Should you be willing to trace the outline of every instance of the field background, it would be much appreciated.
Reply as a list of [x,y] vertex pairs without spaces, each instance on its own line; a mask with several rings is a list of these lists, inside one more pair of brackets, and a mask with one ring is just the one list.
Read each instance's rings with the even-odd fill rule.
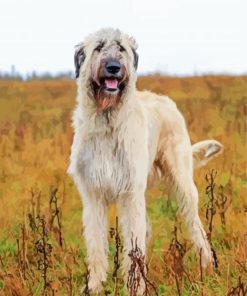
[[[16,80],[0,80],[0,295],[80,295],[80,290],[85,280],[85,250],[82,235],[81,213],[82,207],[79,195],[72,181],[66,174],[72,137],[71,114],[75,104],[76,89],[75,82],[69,79],[64,78],[55,80],[32,80],[24,82]],[[181,219],[176,211],[177,207],[172,198],[166,195],[162,184],[158,184],[148,192],[147,207],[152,226],[152,237],[148,249],[149,280],[154,283],[159,295],[247,295],[247,157],[246,153],[247,111],[247,77],[213,76],[178,78],[155,76],[139,77],[138,89],[146,89],[168,95],[174,99],[185,117],[192,142],[210,138],[220,141],[225,147],[224,153],[204,168],[196,171],[195,178],[200,197],[200,215],[206,229],[211,235],[212,245],[218,259],[218,269],[212,273],[201,272],[199,259],[194,252]],[[114,268],[113,258],[117,248],[114,239],[109,236],[110,244],[109,256],[111,263],[108,282],[106,286],[106,295],[123,295],[121,271],[118,271],[117,289],[112,274]],[[211,194],[206,192],[207,183],[205,177],[210,174],[214,176],[213,203]],[[109,227],[115,227],[116,209],[111,207],[109,213]],[[209,221],[212,214],[212,230],[209,232]],[[177,240],[174,233],[175,226],[177,230]],[[149,295],[156,295],[153,290]]]

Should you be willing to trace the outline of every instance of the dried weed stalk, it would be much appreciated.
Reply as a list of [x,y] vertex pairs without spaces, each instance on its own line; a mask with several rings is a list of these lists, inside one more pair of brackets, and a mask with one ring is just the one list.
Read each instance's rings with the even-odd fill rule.
[[136,296],[139,288],[141,284],[141,281],[143,281],[145,286],[145,290],[143,294],[143,295],[147,296],[152,295],[159,295],[155,286],[147,277],[148,269],[145,263],[145,257],[142,253],[141,249],[139,248],[137,244],[137,240],[136,240],[134,245],[133,238],[132,237],[131,241],[132,245],[132,249],[131,250],[128,254],[131,260],[131,264],[130,269],[128,273],[127,286],[128,291],[130,296]]
[[89,281],[90,276],[90,272],[88,268],[88,266],[84,266],[86,267],[86,271],[84,275],[83,276],[85,280],[85,285],[83,290],[82,293],[83,296],[90,296]]
[[208,238],[211,244],[212,233],[213,229],[213,219],[216,213],[216,197],[214,192],[215,188],[215,179],[217,175],[217,171],[214,171],[213,169],[207,173],[206,176],[205,175],[207,185],[206,186],[206,193],[208,197],[208,199],[206,211],[206,217],[208,224],[209,231],[208,234]]
[[225,214],[230,204],[230,200],[229,202],[228,197],[224,192],[224,187],[221,185],[220,184],[218,191],[217,197],[215,201],[215,204],[217,208],[218,212],[220,216],[222,225],[225,227],[226,223],[226,221]]
[[28,288],[29,292],[31,291],[32,287],[32,283],[34,279],[34,274],[32,269],[29,263],[28,256],[28,232],[26,227],[25,220],[24,222],[20,224],[21,236],[16,239],[17,245],[17,264],[18,262],[17,268],[17,272],[15,276],[16,276],[21,279],[22,289]]
[[68,277],[67,275],[69,289],[68,293],[69,291],[69,296],[73,296],[73,291],[72,276],[72,272],[71,268],[67,265],[66,264],[66,269],[67,273]]
[[218,172],[212,169],[207,173],[205,177],[207,185],[206,186],[206,193],[208,197],[208,199],[206,211],[206,217],[208,225],[208,234],[207,232],[208,239],[210,243],[214,261],[214,268],[217,269],[218,267],[218,261],[216,253],[212,246],[212,239],[213,223],[213,219],[216,213],[216,202],[215,185],[216,187],[215,180]]
[[[51,189],[50,196],[50,204],[49,202],[50,207],[51,217],[49,222],[50,228],[58,237],[58,240],[60,247],[63,247],[62,225],[61,220],[61,211],[58,206],[58,201],[57,196],[58,188],[54,188],[56,189]],[[54,225],[56,220],[57,224],[57,226]]]
[[121,243],[121,240],[119,232],[118,223],[118,217],[116,217],[116,223],[115,228],[111,228],[110,230],[110,234],[111,238],[114,238],[115,245],[116,251],[114,257],[114,268],[112,276],[114,281],[114,291],[113,295],[116,296],[118,295],[118,280],[119,282],[118,272],[120,268],[120,253],[122,253],[123,247]]
[[43,283],[44,291],[46,291],[50,285],[50,282],[48,278],[48,269],[50,268],[51,262],[51,257],[52,247],[50,243],[49,242],[48,231],[46,225],[45,217],[43,216],[39,216],[37,217],[38,223],[38,231],[39,237],[35,244],[35,252],[38,257],[38,270],[42,270]]
[[247,285],[242,281],[241,276],[239,276],[238,283],[236,287],[233,287],[228,291],[227,296],[246,296],[247,294]]
[[170,270],[173,275],[175,279],[178,295],[181,295],[181,291],[180,284],[182,282],[184,274],[186,274],[190,282],[190,279],[185,269],[183,261],[184,256],[186,252],[186,248],[178,241],[177,234],[177,228],[178,227],[174,226],[173,237],[172,241],[169,247],[168,253],[169,261],[171,262],[170,266]]
[[20,225],[21,233],[21,237],[19,238],[17,238],[17,252],[18,268],[20,275],[23,280],[25,280],[27,279],[26,274],[28,268],[27,251],[27,231],[24,223]]

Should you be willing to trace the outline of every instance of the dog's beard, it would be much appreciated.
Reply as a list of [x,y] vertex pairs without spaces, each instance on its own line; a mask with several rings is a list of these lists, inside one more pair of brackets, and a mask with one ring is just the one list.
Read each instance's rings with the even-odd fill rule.
[[120,99],[120,92],[121,91],[117,90],[113,92],[110,92],[106,90],[102,87],[100,87],[97,91],[96,95],[96,99],[97,107],[98,111],[103,111],[107,110],[111,108],[115,108],[118,104]]

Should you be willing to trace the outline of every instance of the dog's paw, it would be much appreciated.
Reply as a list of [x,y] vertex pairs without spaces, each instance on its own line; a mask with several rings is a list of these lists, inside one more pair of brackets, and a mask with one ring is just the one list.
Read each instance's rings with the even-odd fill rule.
[[81,290],[81,294],[82,296],[85,295],[101,295],[101,293],[103,290],[103,286],[101,282],[97,280],[90,280],[88,284],[88,286],[84,285]]
[[213,270],[214,264],[214,259],[213,254],[211,250],[211,248],[209,244],[207,244],[207,247],[203,249],[201,249],[199,253],[200,255],[201,265],[203,269],[203,270],[208,271]]

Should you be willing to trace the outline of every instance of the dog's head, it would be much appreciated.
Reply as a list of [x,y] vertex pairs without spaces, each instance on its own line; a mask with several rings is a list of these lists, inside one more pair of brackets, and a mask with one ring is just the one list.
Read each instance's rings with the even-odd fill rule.
[[76,78],[78,78],[79,85],[96,104],[98,111],[104,111],[110,108],[116,107],[120,101],[124,99],[125,94],[135,85],[136,79],[136,71],[138,63],[138,56],[136,52],[137,46],[135,40],[117,29],[103,29],[87,37],[83,43],[77,45],[74,58],[76,71]]

